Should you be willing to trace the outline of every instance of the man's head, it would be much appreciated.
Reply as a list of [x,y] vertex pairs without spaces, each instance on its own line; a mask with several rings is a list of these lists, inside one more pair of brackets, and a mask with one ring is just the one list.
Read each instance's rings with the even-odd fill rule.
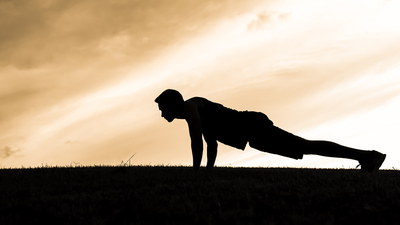
[[167,89],[158,96],[155,100],[156,103],[158,103],[159,108],[162,112],[161,116],[165,118],[168,122],[172,122],[175,118],[182,118],[183,114],[184,101],[182,96],[178,91],[170,89]]

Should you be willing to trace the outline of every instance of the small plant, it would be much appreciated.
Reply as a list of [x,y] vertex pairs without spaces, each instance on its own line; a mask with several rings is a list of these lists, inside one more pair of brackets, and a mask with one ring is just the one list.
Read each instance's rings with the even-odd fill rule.
[[122,161],[120,166],[126,166],[128,164],[130,166],[131,166],[130,163],[130,161],[133,157],[134,156],[137,154],[135,152],[124,164],[124,161]]

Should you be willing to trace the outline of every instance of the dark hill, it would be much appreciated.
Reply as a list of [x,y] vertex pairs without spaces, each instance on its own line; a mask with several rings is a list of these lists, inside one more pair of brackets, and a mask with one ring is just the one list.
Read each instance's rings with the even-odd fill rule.
[[147,167],[135,166],[133,167],[86,167],[64,168],[0,169],[0,224],[175,224],[356,224],[394,224],[400,222],[400,172],[396,170],[383,170],[373,174],[364,174],[354,169],[306,169],[284,168],[216,168],[212,170],[202,170],[197,174],[189,167]]

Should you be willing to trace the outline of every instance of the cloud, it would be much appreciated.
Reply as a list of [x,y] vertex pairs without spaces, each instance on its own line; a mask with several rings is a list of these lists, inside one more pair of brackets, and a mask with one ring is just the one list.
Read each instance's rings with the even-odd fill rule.
[[69,141],[64,141],[64,144],[69,145],[73,145],[82,143],[79,141],[75,141],[67,140]]
[[247,25],[248,30],[258,30],[263,28],[268,24],[280,21],[282,21],[287,20],[290,15],[290,13],[279,12],[275,11],[265,11],[260,13],[256,16],[258,17],[254,19]]
[[0,149],[0,158],[4,159],[9,157],[14,154],[20,151],[20,149],[14,150],[13,151],[10,147],[6,146]]
[[234,3],[228,0],[215,2],[211,0],[205,1],[161,1],[104,1],[100,2],[84,1],[53,1],[48,4],[41,4],[42,1],[32,1],[26,2],[0,1],[0,14],[8,20],[0,20],[0,29],[8,32],[0,32],[0,66],[13,65],[18,68],[25,69],[33,68],[42,64],[74,62],[86,62],[103,54],[104,45],[114,40],[119,40],[123,37],[126,47],[117,50],[127,55],[127,60],[140,61],[166,47],[189,39],[193,36],[199,35],[213,25],[212,21],[245,9],[252,3]]
[[123,0],[94,2],[90,1],[46,1],[34,0],[25,2],[0,1],[0,14],[4,19],[0,20],[0,43],[0,98],[2,103],[0,126],[13,120],[20,120],[23,125],[31,116],[63,104],[67,101],[72,102],[92,92],[113,84],[128,76],[141,76],[130,72],[135,68],[151,61],[167,49],[176,48],[192,39],[207,32],[221,18],[232,17],[252,7],[258,0],[237,3],[231,0],[217,1],[212,0],[200,1],[128,1]]

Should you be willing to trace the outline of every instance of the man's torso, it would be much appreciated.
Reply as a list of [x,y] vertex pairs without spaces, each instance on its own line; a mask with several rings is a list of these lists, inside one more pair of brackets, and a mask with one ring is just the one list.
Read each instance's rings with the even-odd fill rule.
[[200,97],[195,97],[186,101],[196,101],[199,106],[198,109],[201,121],[201,127],[203,135],[207,138],[217,140],[220,142],[233,147],[244,150],[250,136],[259,129],[265,129],[273,124],[264,113],[245,111],[238,111]]

